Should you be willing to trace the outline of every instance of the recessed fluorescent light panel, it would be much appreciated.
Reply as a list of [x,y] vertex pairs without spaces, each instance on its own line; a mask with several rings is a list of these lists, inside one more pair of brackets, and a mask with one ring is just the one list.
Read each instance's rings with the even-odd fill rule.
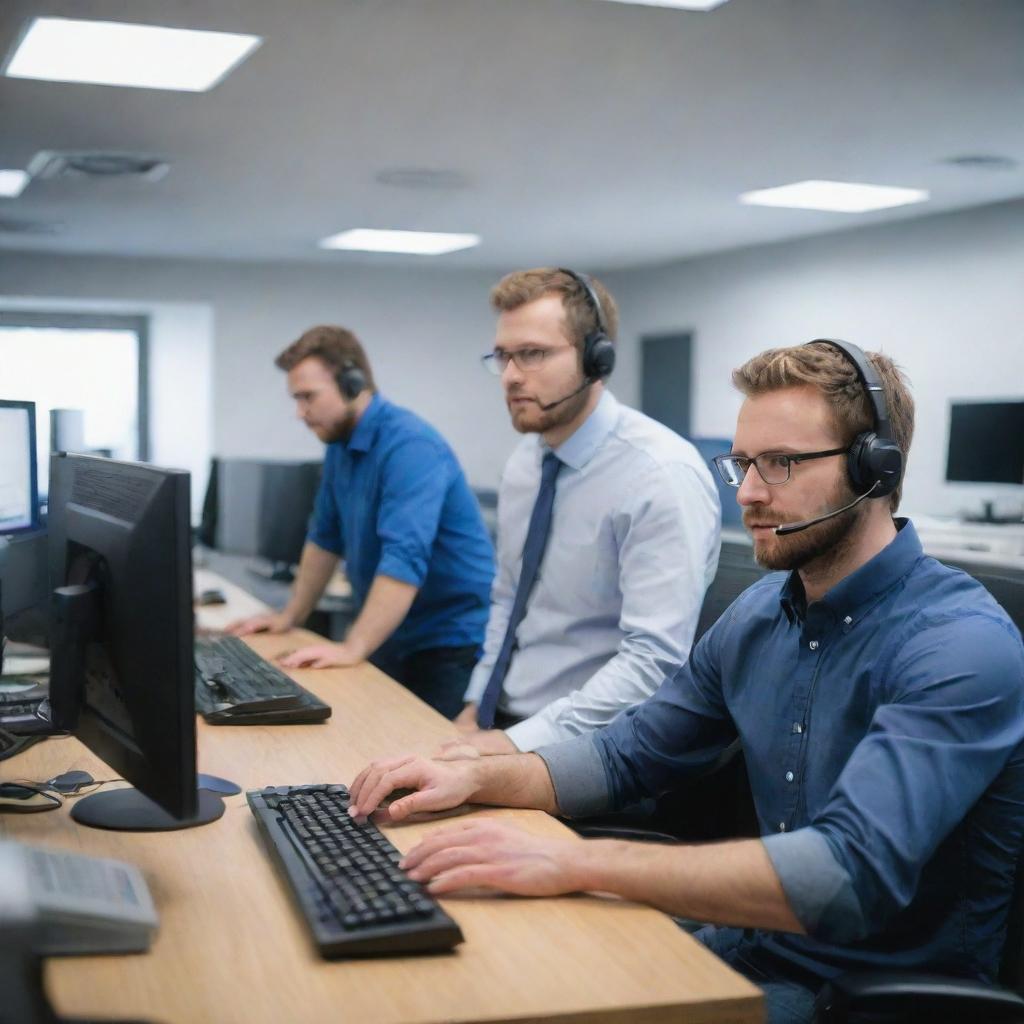
[[257,36],[100,21],[54,18],[36,18],[31,24],[4,70],[6,77],[195,92],[207,91],[219,82],[261,43]]
[[375,252],[412,254],[419,255],[441,255],[477,246],[480,242],[480,236],[473,234],[442,233],[398,230],[382,230],[359,228],[350,230],[322,239],[319,244],[321,248]]
[[895,207],[929,200],[929,192],[924,190],[825,180],[808,180],[779,187],[746,192],[738,198],[744,204],[851,213],[860,213]]
[[608,0],[608,2],[614,2],[645,6],[662,7],[693,11],[709,11],[723,4],[728,0]]
[[4,169],[0,171],[0,197],[13,198],[19,196],[30,180],[28,175],[24,170]]

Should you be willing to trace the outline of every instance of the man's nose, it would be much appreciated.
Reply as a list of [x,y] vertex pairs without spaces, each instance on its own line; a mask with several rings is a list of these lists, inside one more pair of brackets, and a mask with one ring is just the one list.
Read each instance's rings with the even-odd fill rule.
[[737,491],[737,501],[740,506],[746,506],[756,504],[767,504],[770,500],[770,491],[755,467],[752,463],[747,469],[743,479]]

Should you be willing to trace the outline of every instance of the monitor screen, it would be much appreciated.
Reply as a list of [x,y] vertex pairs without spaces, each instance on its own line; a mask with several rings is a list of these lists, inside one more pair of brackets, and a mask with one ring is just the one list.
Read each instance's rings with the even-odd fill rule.
[[1024,400],[991,402],[956,402],[951,405],[951,414],[946,479],[953,482],[1024,484]]
[[197,793],[189,481],[187,472],[62,453],[52,457],[50,469],[50,574],[53,591],[51,639],[51,709],[53,726],[72,729],[77,737],[135,788],[98,793],[76,804],[72,816],[83,823],[109,828],[163,829],[203,823],[202,799]]
[[298,562],[306,537],[321,474],[321,463],[222,458],[213,460],[209,484],[204,502],[200,540],[217,550],[261,558],[273,563],[293,564]]
[[35,404],[31,402],[0,400],[0,534],[32,529],[37,523],[38,506],[35,428]]

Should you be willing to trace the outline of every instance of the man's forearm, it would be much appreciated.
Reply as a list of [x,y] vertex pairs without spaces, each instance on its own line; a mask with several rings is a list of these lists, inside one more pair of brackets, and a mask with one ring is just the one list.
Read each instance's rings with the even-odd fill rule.
[[363,607],[348,633],[346,643],[362,658],[368,658],[385,642],[404,620],[418,591],[416,586],[381,574],[374,579]]
[[300,625],[308,618],[322,595],[338,564],[338,556],[307,540],[303,548],[297,573],[291,594],[283,612],[289,616],[296,625]]
[[655,907],[671,915],[721,924],[801,933],[805,931],[790,907],[781,884],[763,844],[757,839],[694,846],[659,844],[610,840],[592,840],[582,845],[578,861],[578,889],[608,892]]
[[557,809],[554,788],[545,762],[537,754],[506,754],[483,757],[470,763],[475,785],[472,802],[500,806],[537,809],[554,814]]

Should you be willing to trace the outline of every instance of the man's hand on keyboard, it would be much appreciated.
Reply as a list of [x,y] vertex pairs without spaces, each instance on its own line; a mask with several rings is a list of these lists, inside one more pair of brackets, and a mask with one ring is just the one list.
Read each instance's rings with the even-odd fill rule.
[[415,813],[440,811],[460,806],[472,797],[478,787],[472,771],[475,761],[463,760],[444,762],[411,756],[373,762],[359,774],[350,786],[350,802],[349,813],[358,820],[366,818],[380,807],[382,801],[397,790],[406,789],[415,791],[393,801],[387,809],[381,809],[376,820],[400,821]]
[[527,896],[549,896],[578,891],[583,887],[579,868],[582,852],[580,839],[554,839],[535,835],[513,825],[493,820],[479,820],[437,830],[412,849],[399,864],[413,880],[424,882],[432,896],[468,889],[486,888]]
[[326,643],[307,646],[290,652],[278,659],[279,663],[285,668],[312,668],[351,667],[364,661],[362,654],[345,643]]
[[224,632],[238,637],[260,632],[268,632],[273,634],[286,632],[292,628],[294,624],[290,617],[281,612],[270,612],[235,621],[225,627]]

